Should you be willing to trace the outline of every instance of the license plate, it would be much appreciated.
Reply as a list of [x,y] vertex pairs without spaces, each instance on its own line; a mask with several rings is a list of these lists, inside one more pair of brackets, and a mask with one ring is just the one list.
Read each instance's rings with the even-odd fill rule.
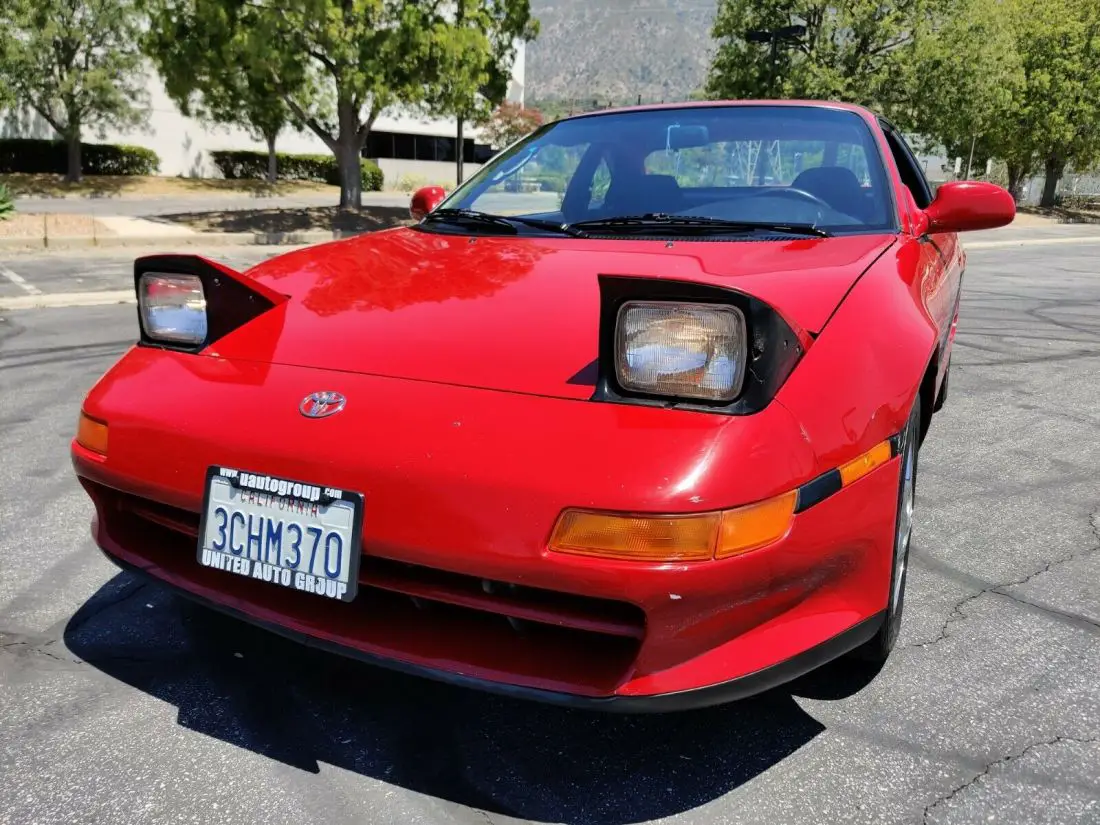
[[197,559],[204,566],[323,597],[348,602],[356,598],[363,504],[362,494],[309,483],[213,465],[207,473]]

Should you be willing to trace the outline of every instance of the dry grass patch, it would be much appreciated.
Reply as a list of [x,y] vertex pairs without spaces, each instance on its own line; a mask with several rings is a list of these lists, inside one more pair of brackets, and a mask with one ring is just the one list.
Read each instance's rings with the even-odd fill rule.
[[115,235],[92,216],[69,214],[28,214],[16,213],[5,220],[0,220],[0,238],[83,237],[99,237]]

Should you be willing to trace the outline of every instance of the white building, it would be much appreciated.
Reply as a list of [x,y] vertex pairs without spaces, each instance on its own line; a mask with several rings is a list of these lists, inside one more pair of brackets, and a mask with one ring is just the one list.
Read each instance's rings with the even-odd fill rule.
[[[151,67],[148,71],[149,115],[146,126],[123,130],[108,130],[103,134],[85,134],[84,141],[129,144],[153,149],[160,158],[160,174],[166,176],[206,177],[219,175],[208,154],[214,150],[252,150],[266,152],[266,144],[253,140],[243,129],[209,125],[183,115],[167,95],[158,74]],[[457,124],[454,119],[428,117],[409,112],[387,111],[376,120],[363,155],[375,160],[383,170],[388,187],[396,184],[404,175],[415,175],[429,182],[453,184],[455,179]],[[53,130],[32,112],[22,117],[9,115],[0,125],[0,137],[55,138]],[[319,138],[307,129],[301,132],[287,130],[280,136],[276,147],[279,152],[298,154],[326,154],[330,151]],[[477,129],[468,124],[464,127],[464,172],[467,177],[493,153],[483,142]],[[525,45],[519,42],[507,99],[520,103],[524,101]]]

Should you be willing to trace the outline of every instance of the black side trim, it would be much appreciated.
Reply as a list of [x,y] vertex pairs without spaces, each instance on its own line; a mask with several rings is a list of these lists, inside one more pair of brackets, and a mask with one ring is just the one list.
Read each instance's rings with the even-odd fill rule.
[[459,687],[487,692],[514,698],[579,709],[624,713],[651,713],[688,710],[723,704],[748,697],[781,685],[807,673],[850,651],[873,637],[885,619],[885,612],[875,614],[825,642],[777,664],[723,683],[679,692],[647,696],[588,697],[480,679],[373,655],[253,618],[240,611],[195,595],[183,588],[171,584],[143,569],[125,562],[104,551],[108,560],[124,570],[149,578],[192,601],[305,645],[410,675],[430,679]]
[[842,489],[842,482],[839,470],[833,469],[798,488],[795,513],[800,513],[812,506],[819,503]]
[[[842,489],[842,480],[838,469],[832,469],[801,486],[797,490],[797,500],[794,513],[800,513],[833,495]],[[897,433],[888,439],[891,449],[891,458],[898,456],[900,452],[903,433]]]

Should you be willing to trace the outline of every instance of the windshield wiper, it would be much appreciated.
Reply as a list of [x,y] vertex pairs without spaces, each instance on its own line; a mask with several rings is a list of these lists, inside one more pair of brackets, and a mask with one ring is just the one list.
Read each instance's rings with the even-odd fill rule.
[[493,226],[508,230],[515,235],[517,224],[536,228],[555,233],[585,238],[586,233],[568,224],[541,219],[516,216],[497,215],[470,209],[446,208],[433,211],[423,218],[424,222],[442,221],[462,225]]
[[703,216],[682,216],[659,213],[648,213],[643,215],[619,216],[578,222],[570,225],[572,228],[590,232],[604,230],[658,230],[692,233],[703,233],[715,231],[746,233],[759,231],[818,237],[830,237],[830,233],[812,224],[767,222],[739,221]]

